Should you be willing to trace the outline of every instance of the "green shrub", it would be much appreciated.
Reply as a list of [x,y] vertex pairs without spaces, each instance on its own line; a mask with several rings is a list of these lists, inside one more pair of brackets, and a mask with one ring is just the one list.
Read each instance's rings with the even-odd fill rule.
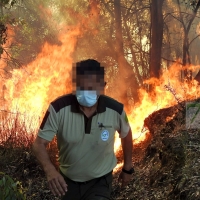
[[19,181],[15,182],[14,181],[11,177],[1,172],[0,173],[0,174],[2,178],[0,180],[0,199],[3,200],[24,200],[26,199],[23,193],[21,183]]

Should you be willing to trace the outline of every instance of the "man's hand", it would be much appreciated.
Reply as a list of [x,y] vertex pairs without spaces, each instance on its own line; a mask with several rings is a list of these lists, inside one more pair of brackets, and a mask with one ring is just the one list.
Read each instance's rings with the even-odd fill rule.
[[118,182],[121,183],[121,188],[123,188],[130,182],[132,175],[130,174],[126,174],[128,173],[121,172],[118,179]]
[[47,177],[48,182],[51,192],[55,195],[60,195],[58,196],[64,195],[67,190],[67,185],[63,177],[62,176],[56,169],[52,163],[47,152],[46,147],[49,142],[49,141],[46,140],[37,136],[34,143],[33,144],[33,151],[36,157],[41,164]]
[[63,177],[56,169],[53,169],[47,172],[46,173],[47,179],[49,186],[50,189],[54,196],[55,195],[61,196],[66,194],[64,193],[67,192],[67,185]]

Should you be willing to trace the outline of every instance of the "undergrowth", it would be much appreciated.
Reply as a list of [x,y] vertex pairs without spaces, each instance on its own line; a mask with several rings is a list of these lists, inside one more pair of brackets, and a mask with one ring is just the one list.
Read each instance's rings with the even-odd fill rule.
[[[2,111],[0,114],[0,200],[16,200],[32,199],[33,193],[34,193],[33,186],[33,179],[37,180],[38,177],[45,177],[44,173],[32,152],[32,145],[35,139],[36,135],[36,128],[39,124],[39,120],[33,117],[32,117],[18,113],[14,113]],[[57,159],[57,154],[56,137],[48,146],[47,150],[50,156],[52,163],[56,166],[58,166]]]

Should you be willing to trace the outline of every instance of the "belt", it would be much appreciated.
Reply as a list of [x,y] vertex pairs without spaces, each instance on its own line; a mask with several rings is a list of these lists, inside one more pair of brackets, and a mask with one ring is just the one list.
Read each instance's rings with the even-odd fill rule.
[[82,182],[76,181],[74,181],[70,179],[61,172],[61,169],[60,172],[61,174],[64,178],[65,179],[77,184],[86,184],[91,182],[92,181],[100,179],[108,176],[112,174],[113,170],[110,172],[100,177],[96,178],[86,181]]

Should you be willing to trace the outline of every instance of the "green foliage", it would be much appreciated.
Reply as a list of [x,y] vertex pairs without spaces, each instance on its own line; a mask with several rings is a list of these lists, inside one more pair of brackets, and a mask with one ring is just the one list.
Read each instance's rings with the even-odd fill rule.
[[3,200],[24,200],[26,199],[23,193],[21,183],[19,181],[15,182],[14,181],[11,177],[1,172],[0,171],[0,175],[2,175],[2,178],[0,180],[0,199]]
[[3,13],[3,8],[6,9],[11,8],[9,7],[13,7],[16,2],[16,0],[1,0],[0,7],[1,5],[2,13],[0,13],[0,55],[3,54],[4,49],[3,46],[6,42],[7,38],[7,32],[6,34],[7,29],[6,24],[8,24],[9,20],[9,15],[8,17],[7,13]]
[[1,4],[5,6],[5,5],[9,3],[9,0],[1,0]]
[[16,2],[16,0],[13,0],[10,2],[11,6],[13,6]]
[[8,5],[13,6],[16,2],[16,0],[10,0],[12,1],[8,0],[1,0],[1,6],[5,7],[6,6]]
[[197,7],[196,6],[198,2],[198,0],[184,0],[183,3],[185,3],[185,4],[193,7]]

